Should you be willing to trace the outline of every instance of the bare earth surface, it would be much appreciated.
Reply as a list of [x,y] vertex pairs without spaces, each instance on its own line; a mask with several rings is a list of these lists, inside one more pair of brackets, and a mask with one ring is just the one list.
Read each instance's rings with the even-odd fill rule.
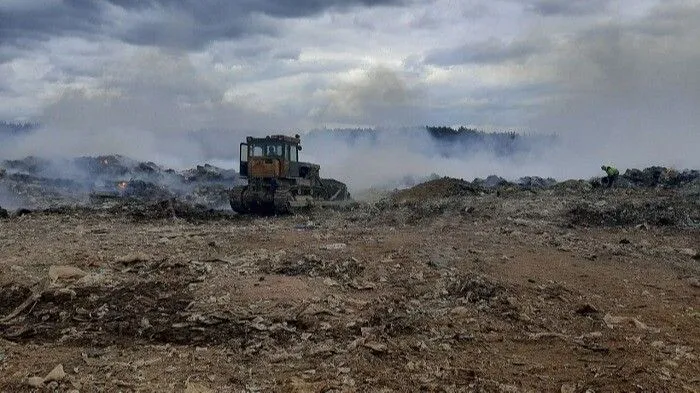
[[[700,229],[692,224],[698,207],[672,190],[578,190],[574,184],[550,190],[480,193],[456,186],[432,199],[425,189],[403,192],[376,205],[362,205],[346,211],[313,211],[290,217],[251,218],[228,215],[206,219],[138,219],[113,212],[67,210],[0,219],[0,391],[159,392],[329,392],[478,391],[511,392],[699,392],[700,383]],[[45,378],[59,364],[64,372]]]

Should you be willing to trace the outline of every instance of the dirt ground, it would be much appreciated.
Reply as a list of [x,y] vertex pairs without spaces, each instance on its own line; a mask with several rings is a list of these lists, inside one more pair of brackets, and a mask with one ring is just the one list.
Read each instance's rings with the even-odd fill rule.
[[295,216],[255,218],[224,214],[203,219],[171,218],[137,218],[112,211],[47,211],[0,219],[0,391],[105,392],[467,392],[700,392],[700,230],[682,219],[699,215],[695,203],[678,216],[679,197],[674,190],[580,190],[572,186],[537,192],[523,190],[483,193],[467,190],[434,198],[400,193],[377,204],[363,204],[344,211],[310,211]]

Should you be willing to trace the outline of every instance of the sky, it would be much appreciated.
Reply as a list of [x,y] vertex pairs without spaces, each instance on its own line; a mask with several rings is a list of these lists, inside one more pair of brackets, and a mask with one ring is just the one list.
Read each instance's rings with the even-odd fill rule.
[[[447,125],[467,125],[487,129],[511,129],[531,133],[555,133],[563,136],[566,149],[559,149],[545,166],[581,168],[608,158],[624,165],[661,164],[700,168],[700,71],[700,0],[209,0],[0,0],[0,121],[36,121],[44,125],[44,134],[13,147],[14,154],[58,149],[74,154],[115,150],[167,159],[175,153],[195,159],[203,154],[194,146],[185,153],[178,137],[193,130],[225,130],[237,136],[328,127]],[[585,172],[556,169],[548,172],[564,176]],[[581,159],[567,163],[573,153]],[[0,155],[10,153],[0,146]]]

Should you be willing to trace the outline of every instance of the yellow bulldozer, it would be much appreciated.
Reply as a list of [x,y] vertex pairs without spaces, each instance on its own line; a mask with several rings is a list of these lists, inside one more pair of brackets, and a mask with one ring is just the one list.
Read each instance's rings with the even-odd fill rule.
[[230,206],[236,212],[242,214],[290,214],[303,207],[341,205],[352,201],[345,183],[332,179],[322,179],[319,173],[320,165],[299,161],[299,152],[301,151],[300,136],[271,135],[264,137],[247,137],[245,142],[240,144],[240,176],[247,181],[247,185],[237,186],[230,191]]

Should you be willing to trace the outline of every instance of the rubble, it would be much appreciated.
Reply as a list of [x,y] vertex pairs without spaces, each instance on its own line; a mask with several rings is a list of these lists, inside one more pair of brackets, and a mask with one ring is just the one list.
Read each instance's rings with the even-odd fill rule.
[[697,202],[682,200],[663,200],[652,202],[646,202],[639,204],[624,200],[611,206],[582,203],[570,209],[567,214],[571,223],[577,225],[602,226],[631,226],[648,224],[659,226],[679,226],[692,225],[696,222],[700,223],[700,212]]
[[63,265],[55,266],[53,265],[49,267],[48,274],[49,278],[54,282],[60,279],[80,278],[84,277],[87,273],[79,268],[72,266],[67,266]]
[[27,380],[27,385],[31,387],[38,388],[42,387],[44,383],[44,378],[34,376],[36,377],[29,377]]
[[536,176],[528,176],[526,177],[522,177],[517,180],[517,184],[522,187],[526,189],[542,189],[549,188],[555,185],[558,182],[552,178],[544,178]]
[[627,324],[632,324],[638,329],[648,331],[655,333],[659,333],[660,329],[650,327],[636,318],[630,317],[614,316],[607,314],[602,318],[608,328],[612,329],[621,327]]
[[[697,200],[683,194],[690,183],[677,187],[596,188],[587,180],[550,184],[546,178],[506,182],[496,177],[477,182],[443,178],[392,193],[346,210],[310,210],[293,217],[241,217],[177,195],[149,201],[150,185],[181,176],[150,163],[130,163],[124,160],[94,170],[106,178],[126,167],[144,183],[143,193],[106,195],[78,205],[38,208],[0,223],[0,353],[0,391],[44,390],[49,391],[278,391],[288,389],[323,391],[405,391],[407,386],[424,391],[599,391],[682,391],[685,385],[697,390],[699,331],[697,308],[693,302],[697,293]],[[187,187],[199,188],[199,181],[218,181],[212,167],[193,171]],[[64,377],[43,378],[45,371],[61,363]]]
[[446,178],[437,179],[426,182],[407,189],[395,192],[392,196],[393,201],[422,201],[429,199],[443,198],[457,196],[475,195],[481,192],[481,188],[463,180],[450,178]]
[[636,169],[629,169],[620,177],[630,182],[633,186],[642,187],[656,187],[677,188],[693,182],[700,178],[700,171],[696,170],[688,170],[678,171],[674,169],[661,167],[657,166],[653,166],[642,170]]
[[47,374],[44,378],[44,382],[59,381],[63,380],[66,376],[66,374],[63,368],[63,365],[59,364]]
[[498,176],[491,175],[484,179],[475,179],[471,184],[477,187],[482,187],[488,189],[492,189],[507,186],[511,184],[511,183],[504,179]]
[[132,199],[144,202],[155,202],[168,199],[177,198],[192,204],[202,204],[211,208],[220,209],[228,205],[228,189],[241,182],[235,171],[216,167],[208,164],[180,172],[164,168],[152,162],[140,162],[118,155],[106,155],[94,157],[81,157],[71,160],[58,160],[50,161],[31,156],[21,160],[7,160],[0,163],[0,170],[3,174],[0,178],[0,189],[7,189],[7,193],[15,198],[17,203],[31,209],[43,209],[51,207],[77,205],[99,207],[115,199]]

